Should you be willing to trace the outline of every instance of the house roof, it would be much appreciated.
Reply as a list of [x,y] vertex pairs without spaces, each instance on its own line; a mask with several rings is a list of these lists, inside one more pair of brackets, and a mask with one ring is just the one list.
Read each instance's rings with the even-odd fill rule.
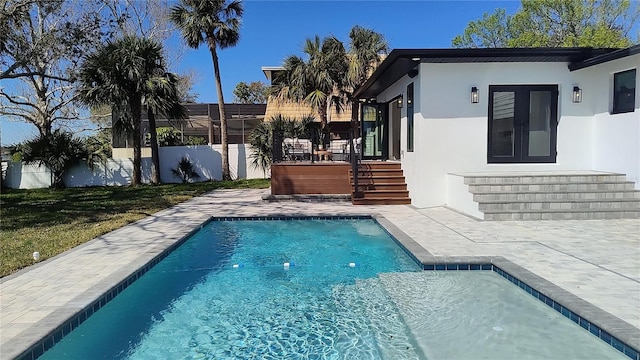
[[582,61],[569,64],[570,71],[574,71],[599,64],[619,59],[625,57],[633,55],[640,54],[640,43],[639,45],[635,45],[628,48],[616,50],[611,52],[590,58],[586,59]]
[[273,73],[279,71],[285,70],[285,68],[281,66],[264,66],[261,68],[267,79],[271,82],[273,78]]
[[371,98],[376,96],[416,67],[420,63],[476,63],[499,62],[558,62],[579,63],[591,58],[603,56],[615,51],[618,49],[570,48],[485,48],[457,49],[394,49],[359,90],[355,92],[356,97],[362,99]]

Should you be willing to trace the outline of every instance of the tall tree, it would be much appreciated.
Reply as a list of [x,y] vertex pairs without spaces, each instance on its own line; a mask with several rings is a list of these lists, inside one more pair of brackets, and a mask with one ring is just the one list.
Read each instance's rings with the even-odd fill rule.
[[152,183],[158,184],[162,182],[160,174],[160,168],[159,145],[156,127],[155,114],[161,114],[172,119],[176,119],[181,120],[186,118],[186,109],[180,103],[178,86],[179,77],[171,73],[162,73],[163,67],[156,64],[149,71],[159,72],[146,82],[144,90],[145,95],[143,100],[147,108],[147,115],[149,123],[149,128],[152,157],[152,164],[151,179]]
[[[193,48],[197,48],[202,44],[206,43],[211,54],[217,91],[221,125],[222,163],[222,174],[223,180],[231,180],[229,165],[227,124],[218,57],[218,48],[223,49],[235,46],[240,40],[240,19],[245,11],[240,1],[236,0],[229,2],[225,0],[181,0],[179,4],[173,7],[170,18],[181,31],[187,45]],[[212,139],[212,133],[208,135]]]
[[629,0],[522,0],[522,7],[512,16],[507,15],[504,9],[498,9],[492,14],[485,13],[480,20],[470,22],[462,35],[456,36],[452,41],[453,47],[624,47],[630,46],[633,42],[631,31],[640,14],[640,4]]
[[359,120],[359,105],[358,101],[353,95],[366,81],[373,72],[382,61],[389,50],[389,46],[383,35],[373,30],[361,27],[357,25],[351,29],[349,36],[350,40],[349,45],[349,50],[347,55],[348,63],[347,82],[348,86],[346,91],[352,110],[352,116],[351,120],[354,127],[356,126]]
[[328,111],[332,106],[339,110],[343,108],[345,101],[342,91],[346,83],[346,76],[348,68],[346,53],[343,43],[332,35],[322,40],[317,35],[313,38],[307,38],[303,50],[305,58],[293,55],[286,58],[283,65],[285,71],[276,74],[271,92],[279,99],[304,102],[313,108],[320,120],[322,129],[327,125]]
[[47,1],[3,0],[0,21],[1,42],[0,47],[0,78],[4,79],[0,88],[0,115],[30,123],[47,139],[55,125],[59,127],[65,120],[78,120],[80,116],[73,88],[78,65],[83,54],[93,50],[102,41],[101,21],[97,13],[86,11],[72,1],[55,0]]
[[255,81],[248,84],[245,82],[239,82],[236,86],[233,92],[234,96],[234,102],[242,104],[264,104],[267,102],[268,92],[268,85],[265,84],[259,81]]
[[139,185],[141,181],[141,141],[140,122],[143,99],[150,96],[149,84],[160,81],[157,75],[166,73],[162,55],[162,46],[157,42],[149,39],[127,36],[121,39],[109,42],[95,52],[87,56],[80,71],[80,78],[79,95],[91,107],[110,103],[117,115],[117,120],[123,122],[126,128],[130,129],[133,141],[134,156],[133,161],[134,165],[132,179],[132,185]]

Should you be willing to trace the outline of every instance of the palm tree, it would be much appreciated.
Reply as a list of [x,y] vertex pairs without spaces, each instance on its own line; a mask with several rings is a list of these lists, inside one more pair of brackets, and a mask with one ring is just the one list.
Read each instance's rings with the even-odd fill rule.
[[342,92],[345,85],[347,70],[346,54],[343,44],[336,38],[331,36],[322,40],[316,35],[313,39],[307,38],[303,49],[306,59],[293,55],[286,58],[283,65],[286,70],[277,75],[271,92],[278,98],[282,100],[290,100],[306,103],[314,109],[320,120],[322,129],[326,127],[328,110],[333,106],[341,112],[345,99]]
[[213,64],[217,90],[221,125],[222,163],[222,174],[223,180],[231,180],[229,166],[227,125],[224,107],[224,102],[217,51],[218,47],[223,49],[235,46],[239,42],[240,36],[239,30],[241,18],[244,10],[240,1],[235,0],[228,3],[224,0],[180,0],[180,4],[173,7],[170,16],[171,21],[180,29],[187,45],[193,48],[198,48],[201,44],[206,43],[211,54]]
[[81,68],[79,77],[80,85],[78,90],[83,101],[92,106],[103,105],[110,105],[118,116],[117,122],[124,123],[120,126],[126,128],[132,137],[134,154],[133,163],[132,185],[139,185],[141,181],[141,141],[140,122],[143,98],[148,95],[149,83],[153,81],[159,72],[164,72],[162,52],[162,47],[157,41],[133,36],[127,36],[121,39],[109,42],[94,53],[87,56]]
[[389,47],[383,35],[372,30],[355,25],[351,30],[349,35],[350,39],[349,53],[347,55],[349,66],[347,74],[347,80],[348,88],[347,95],[352,108],[352,123],[357,124],[359,120],[358,118],[359,106],[358,101],[353,96],[356,90],[360,88],[366,81],[375,69],[383,60],[382,56],[388,53]]
[[[155,117],[156,114],[161,114],[168,118],[181,120],[186,118],[186,109],[179,103],[178,76],[171,73],[159,73],[158,75],[151,78],[147,81],[145,88],[145,97],[143,101],[147,108],[147,115],[149,123],[150,140],[152,160],[151,182],[157,184],[162,182],[160,174],[160,167],[159,146],[157,138],[157,133]],[[153,71],[163,70],[157,67],[149,70]]]

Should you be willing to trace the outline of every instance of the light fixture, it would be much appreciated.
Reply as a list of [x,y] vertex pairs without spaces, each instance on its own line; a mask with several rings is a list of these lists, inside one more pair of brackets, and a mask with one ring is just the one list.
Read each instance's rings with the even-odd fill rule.
[[573,103],[581,103],[582,101],[582,89],[577,86],[577,85],[573,87],[573,95],[572,97]]
[[414,57],[410,59],[413,61],[417,61],[415,62],[420,61],[421,61],[421,58],[419,57]]
[[475,86],[474,85],[471,89],[471,103],[478,103],[479,101],[479,91],[477,87]]
[[402,108],[403,106],[403,98],[404,97],[400,96],[396,99],[396,104],[397,108]]

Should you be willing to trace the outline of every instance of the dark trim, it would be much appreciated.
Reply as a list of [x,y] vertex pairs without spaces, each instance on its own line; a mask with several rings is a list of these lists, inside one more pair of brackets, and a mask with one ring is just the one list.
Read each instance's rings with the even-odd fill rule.
[[572,71],[579,70],[588,67],[619,59],[625,57],[640,54],[640,45],[635,45],[628,48],[616,50],[605,54],[586,59],[582,61],[569,64],[569,70]]
[[[355,98],[366,99],[375,97],[391,85],[400,79],[421,63],[476,63],[499,62],[557,62],[576,63],[614,51],[618,49],[570,48],[478,48],[474,49],[395,49],[389,54],[363,86],[355,92]],[[414,61],[414,57],[421,60]]]
[[[364,103],[360,113],[361,131],[361,156],[363,160],[388,160],[388,123],[389,125],[388,116],[388,103]],[[364,106],[370,106],[375,108],[376,114],[376,125],[382,122],[383,130],[380,138],[375,139],[376,143],[378,140],[382,143],[381,154],[379,155],[366,155],[367,151],[365,138],[366,134],[365,131],[364,110]]]
[[407,152],[414,152],[415,146],[415,129],[414,116],[415,112],[414,107],[415,100],[414,91],[414,83],[412,82],[407,85],[406,90],[407,105],[406,109],[407,115],[407,139],[406,137],[407,145],[406,143]]
[[[557,155],[557,135],[558,113],[558,85],[490,85],[488,93],[488,103],[487,124],[488,128],[487,135],[487,163],[555,163]],[[551,91],[551,96],[550,143],[549,156],[529,156],[527,151],[529,144],[529,95],[531,91]],[[514,135],[514,152],[512,157],[505,157],[491,156],[492,143],[493,113],[493,103],[494,93],[499,91],[510,92],[514,92],[514,122],[513,127]]]
[[[636,68],[618,72],[613,74],[613,90],[612,88],[613,96],[613,102],[611,114],[617,114],[633,112],[635,111],[635,98],[636,90],[635,86],[637,75],[637,71]],[[634,89],[626,89],[634,103],[628,108],[621,108],[619,101],[619,97],[625,95],[620,91],[616,91],[617,83],[617,77],[621,75],[628,73],[633,73],[634,81],[633,80]]]

